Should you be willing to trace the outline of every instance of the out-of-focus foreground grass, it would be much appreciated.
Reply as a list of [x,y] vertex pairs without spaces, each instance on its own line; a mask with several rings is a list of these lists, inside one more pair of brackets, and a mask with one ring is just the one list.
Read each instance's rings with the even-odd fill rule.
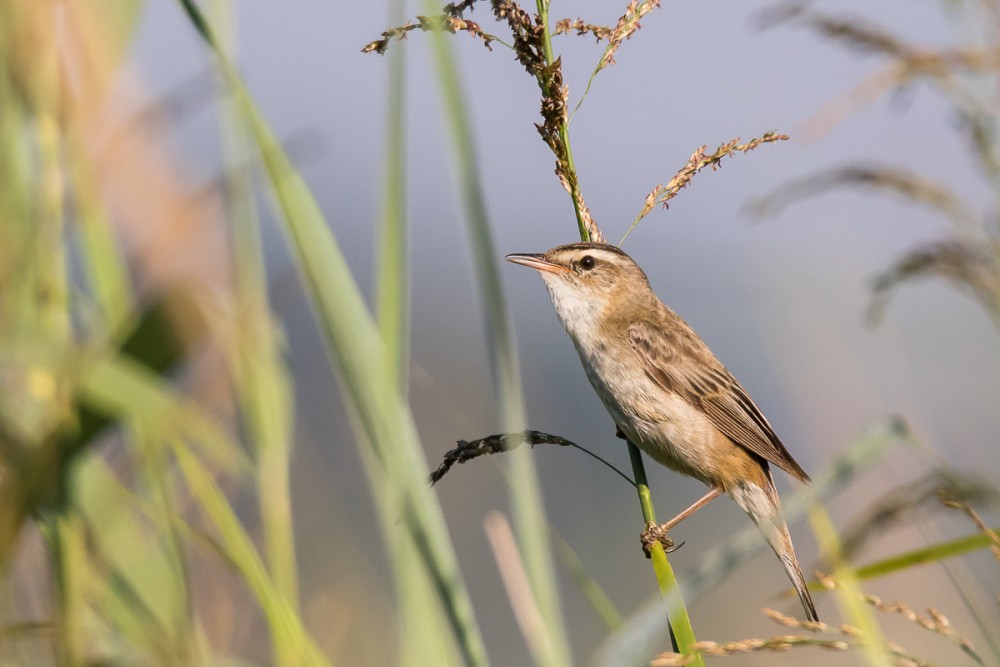
[[[232,572],[256,601],[270,628],[275,662],[323,663],[299,619],[288,485],[292,396],[268,302],[259,235],[245,168],[229,169],[226,226],[221,197],[200,196],[181,181],[155,124],[156,109],[134,106],[145,103],[121,67],[144,5],[134,2],[14,2],[0,9],[0,344],[0,444],[4,476],[0,493],[0,561],[7,576],[3,658],[22,664],[117,662],[137,664],[194,664],[206,658],[242,596],[219,595],[220,572]],[[231,165],[243,163],[248,142],[239,133],[239,111],[223,103]],[[254,490],[260,531],[242,524],[227,497]]]
[[[27,2],[5,4],[0,22],[0,202],[0,246],[0,411],[3,481],[0,491],[0,562],[8,573],[2,651],[18,664],[196,664],[245,659],[283,665],[322,665],[330,662],[303,623],[299,597],[289,473],[294,416],[292,384],[268,294],[256,196],[262,191],[272,194],[275,214],[342,385],[362,461],[380,511],[400,612],[377,632],[398,632],[400,650],[420,664],[487,664],[485,652],[437,501],[427,485],[427,470],[405,394],[408,334],[405,248],[398,210],[387,207],[380,265],[379,320],[369,311],[315,200],[249,97],[228,57],[232,37],[228,3],[177,3],[220,72],[217,110],[226,163],[224,181],[210,192],[194,192],[177,177],[169,149],[156,130],[157,108],[130,108],[138,92],[122,64],[143,5],[135,2]],[[402,200],[399,175],[387,177],[386,201]],[[246,646],[247,627],[267,629]]]

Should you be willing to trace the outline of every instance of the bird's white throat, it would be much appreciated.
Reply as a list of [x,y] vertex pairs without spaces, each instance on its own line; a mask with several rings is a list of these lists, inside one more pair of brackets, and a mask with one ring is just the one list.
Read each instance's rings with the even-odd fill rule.
[[578,340],[591,334],[599,318],[605,304],[595,298],[585,290],[569,282],[562,276],[552,273],[540,272],[550,294],[556,313],[564,327],[574,340]]

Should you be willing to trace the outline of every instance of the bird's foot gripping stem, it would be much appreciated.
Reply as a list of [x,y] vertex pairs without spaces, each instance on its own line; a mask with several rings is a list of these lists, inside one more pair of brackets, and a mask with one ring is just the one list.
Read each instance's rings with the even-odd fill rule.
[[652,549],[654,544],[658,543],[662,544],[666,553],[671,553],[683,546],[683,542],[675,546],[673,540],[667,536],[667,524],[658,525],[651,521],[646,523],[645,527],[640,536],[643,550],[647,558],[651,558]]

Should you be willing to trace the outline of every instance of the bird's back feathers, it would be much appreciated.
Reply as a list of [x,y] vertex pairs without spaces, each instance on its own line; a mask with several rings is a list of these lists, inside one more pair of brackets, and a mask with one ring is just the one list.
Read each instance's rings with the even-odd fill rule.
[[803,482],[809,482],[809,477],[783,445],[764,416],[745,390],[686,323],[662,304],[658,304],[664,310],[660,315],[675,320],[669,328],[646,319],[633,321],[628,327],[629,342],[637,355],[647,376],[666,391],[675,393],[705,414],[716,428],[736,444],[780,468]]

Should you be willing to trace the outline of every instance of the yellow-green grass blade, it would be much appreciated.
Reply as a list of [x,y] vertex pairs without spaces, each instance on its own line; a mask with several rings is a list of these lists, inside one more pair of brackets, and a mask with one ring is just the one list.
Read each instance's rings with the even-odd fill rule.
[[[930,563],[939,562],[975,551],[992,548],[994,543],[988,534],[978,533],[953,540],[941,542],[912,550],[857,567],[853,574],[859,580],[874,579]],[[973,616],[976,623],[980,626],[994,656],[998,656],[997,646],[992,633],[983,619],[984,614],[977,610],[974,602],[968,597],[964,588],[956,582],[959,592]],[[824,589],[817,581],[809,585],[814,590]],[[994,533],[1000,531],[1000,527],[992,529]]]
[[194,456],[186,443],[176,438],[171,438],[171,451],[189,488],[204,513],[219,534],[221,549],[258,600],[272,633],[272,641],[280,646],[275,652],[289,661],[285,665],[323,666],[329,664],[306,631],[296,610],[277,588],[268,573],[253,543],[233,509],[215,481],[213,472]]
[[[460,190],[465,208],[474,267],[481,297],[491,356],[491,363],[499,402],[502,427],[506,433],[524,430],[526,420],[516,350],[498,271],[498,257],[493,240],[479,174],[474,140],[454,58],[446,35],[434,32],[432,40],[444,105],[452,139]],[[551,665],[572,664],[556,583],[555,571],[538,477],[531,451],[523,448],[510,453],[508,458],[510,487],[509,499],[518,545],[522,553],[529,580],[549,636],[548,647],[552,650],[543,663]]]
[[[405,69],[404,50],[396,49],[389,55],[388,115],[386,126],[386,144],[383,178],[383,193],[378,231],[378,244],[376,256],[376,289],[377,319],[388,357],[387,365],[401,391],[406,395],[408,379],[410,328],[408,238],[406,223],[406,178]],[[405,4],[403,0],[392,0],[389,21],[389,25],[400,25],[405,17]]]
[[200,455],[211,462],[220,472],[245,474],[248,466],[240,446],[219,424],[194,401],[183,398],[157,375],[134,360],[121,356],[109,356],[92,361],[81,373],[78,390],[83,400],[101,413],[110,415],[119,420],[135,420],[150,433],[160,436],[175,435],[197,444]]
[[[408,393],[410,321],[408,234],[405,209],[406,195],[405,50],[395,49],[389,55],[388,107],[381,207],[377,231],[375,282],[377,322],[386,348],[389,381],[395,383],[404,396]],[[412,541],[393,539],[394,523],[390,509],[387,505],[380,514],[390,523],[383,522],[383,527],[395,577],[399,643],[399,663],[404,666],[418,667],[430,661],[443,665],[458,663],[458,654],[448,632],[447,619],[441,614],[429,614],[426,610],[436,605],[434,587],[425,570],[418,566],[419,556]],[[393,0],[389,5],[388,25],[399,25],[405,21],[405,4],[403,0]],[[374,470],[368,474],[374,487],[379,484],[372,477]]]
[[331,354],[340,371],[352,405],[376,459],[387,475],[387,486],[373,489],[376,494],[387,494],[393,519],[402,515],[413,540],[422,547],[421,554],[438,588],[468,662],[472,664],[486,664],[486,655],[439,507],[426,485],[427,469],[410,412],[387,366],[386,352],[374,323],[317,206],[300,178],[292,174],[290,166],[260,118],[255,127],[286,223],[305,283],[313,299]]
[[[219,123],[227,166],[224,186],[232,229],[236,318],[231,334],[232,363],[245,431],[254,456],[258,499],[267,564],[276,586],[294,608],[299,609],[299,597],[291,498],[290,473],[294,427],[292,378],[283,358],[281,332],[272,314],[268,296],[267,278],[258,212],[255,205],[250,172],[246,167],[252,156],[249,133],[237,102],[227,94],[219,95]],[[216,0],[212,4],[215,25],[223,26],[222,39],[229,54],[236,49],[234,6],[229,0]],[[276,662],[287,662],[287,657],[275,655]]]
[[[154,417],[160,409],[177,410],[165,419],[194,410],[196,414],[192,424],[196,429],[210,419],[191,404],[182,404],[158,377],[180,358],[182,347],[163,304],[159,303],[147,308],[122,346],[122,355],[134,381],[117,386],[115,377],[95,377],[94,370],[114,358],[108,350],[79,348],[57,349],[46,338],[30,342],[5,340],[0,347],[0,361],[8,371],[7,389],[12,389],[4,399],[5,416],[0,422],[0,443],[5,463],[14,471],[0,487],[0,563],[4,563],[16,547],[16,538],[24,521],[46,507],[57,506],[71,498],[71,489],[65,487],[75,460],[88,449],[98,435],[118,417],[138,414],[145,410]],[[139,389],[141,396],[155,395],[164,400],[142,406],[130,405],[131,389]],[[106,397],[106,405],[88,400],[81,388],[86,385]],[[70,403],[66,409],[53,409],[52,404]],[[52,399],[61,390],[70,398]]]
[[[45,16],[42,9],[26,3],[5,3],[0,9],[0,162],[0,258],[0,346],[31,344],[55,359],[63,355],[71,343],[64,201],[61,184],[64,176],[60,157],[64,143],[58,108],[59,83],[54,42],[34,45],[23,37],[33,33]],[[48,436],[46,430],[69,410],[69,394],[61,377],[51,376],[44,379],[50,391],[18,393],[4,401],[4,416],[22,424],[34,422],[32,441]],[[7,387],[32,378],[7,376]],[[12,412],[10,403],[16,403],[18,408]]]
[[25,310],[20,311],[31,319],[37,314],[39,328],[35,333],[68,346],[70,338],[69,292],[65,227],[65,215],[61,185],[64,179],[60,156],[65,141],[53,108],[36,115],[37,141],[41,158],[39,190],[40,199],[39,216],[36,220],[37,228],[33,236],[36,244],[33,250],[33,261],[28,271],[36,291],[24,304]]
[[[183,538],[190,530],[176,511],[178,504],[165,505],[160,498],[150,497],[145,488],[139,493],[129,490],[122,484],[102,457],[93,456],[83,459],[76,474],[78,506],[88,526],[89,554],[101,576],[92,581],[90,595],[95,611],[114,634],[114,645],[120,646],[122,651],[135,651],[168,664],[190,664],[196,651],[193,622],[189,617],[190,612],[185,567],[180,547]],[[165,473],[170,467],[164,466],[157,473]]]
[[880,626],[872,610],[863,600],[863,589],[852,567],[841,558],[839,536],[826,510],[817,505],[811,510],[809,517],[823,554],[833,565],[833,575],[838,584],[834,592],[845,620],[861,631],[862,650],[866,663],[872,667],[892,667],[893,662],[885,649],[885,639]]
[[[135,578],[141,590],[148,590],[149,607],[159,616],[167,629],[164,642],[159,647],[161,653],[178,662],[190,661],[195,652],[193,640],[195,625],[190,613],[192,603],[187,578],[187,565],[183,541],[183,518],[180,513],[183,503],[177,496],[173,469],[163,441],[154,433],[149,433],[140,423],[132,420],[126,429],[125,440],[131,446],[140,471],[139,481],[142,486],[143,500],[150,506],[146,512],[151,516],[154,535],[146,541],[157,545],[153,557],[149,559],[155,569],[146,576],[135,576],[149,565],[143,557],[138,567],[124,567],[118,568]],[[117,556],[130,553],[129,545],[137,544],[136,525],[133,521],[118,537],[120,543],[105,551]],[[109,505],[97,513],[95,517],[108,516],[114,511]],[[103,528],[103,523],[93,524]]]
[[393,516],[403,515],[412,538],[422,547],[421,553],[438,587],[468,661],[473,664],[486,664],[485,653],[439,507],[426,485],[427,469],[410,412],[387,365],[386,352],[374,323],[317,206],[300,178],[294,174],[262,119],[256,118],[255,127],[286,223],[300,269],[313,300],[332,356],[338,366],[355,411],[392,488],[373,489],[375,493],[386,493],[394,499]]
[[[870,563],[858,567],[855,573],[858,579],[873,579],[928,563],[936,562],[962,555],[975,551],[990,548],[993,544],[989,536],[982,533],[977,533],[968,536],[931,545],[912,550]],[[1000,526],[993,531],[1000,532]]]
[[589,603],[608,631],[613,632],[622,625],[623,619],[620,611],[601,586],[594,578],[581,561],[573,548],[554,528],[550,528],[552,542],[556,556],[561,567],[570,577],[580,592]]
[[[84,366],[78,379],[78,391],[81,401],[97,414],[131,426],[133,435],[140,434],[136,455],[148,486],[149,502],[156,504],[155,516],[160,528],[161,553],[158,559],[144,558],[143,562],[158,573],[147,578],[161,582],[166,588],[145,594],[150,609],[159,609],[158,617],[179,641],[171,650],[190,656],[193,652],[193,628],[185,617],[188,605],[179,536],[175,531],[179,520],[175,515],[177,505],[170,496],[167,461],[161,443],[171,439],[182,440],[198,452],[198,458],[211,462],[213,471],[247,476],[249,468],[238,443],[195,403],[176,392],[157,374],[133,359],[122,356],[108,356],[93,360]],[[241,562],[245,560],[226,552],[230,560]],[[230,527],[230,532],[242,530],[242,526]],[[277,642],[281,628],[274,628]],[[188,450],[187,456],[193,460],[196,456]],[[144,590],[137,582],[132,589]],[[134,574],[140,570],[133,566],[129,570]],[[103,528],[109,528],[103,523],[94,523]],[[268,600],[261,600],[262,608]]]
[[489,663],[439,506],[427,485],[427,465],[422,453],[412,415],[388,369],[388,356],[377,328],[316,201],[251,100],[238,76],[220,50],[202,14],[192,0],[180,0],[196,28],[217,56],[223,74],[232,89],[261,154],[265,170],[271,182],[295,260],[318,317],[331,358],[339,370],[352,412],[386,477],[386,483],[372,492],[386,496],[379,501],[388,503],[392,513],[416,545],[446,611],[466,662],[475,666]]
[[101,202],[94,176],[84,158],[74,150],[69,159],[76,203],[76,233],[80,243],[80,255],[88,283],[89,293],[95,304],[98,316],[90,321],[91,335],[117,333],[128,320],[134,307],[134,301],[123,256],[119,248],[108,216]]
[[49,526],[46,532],[52,564],[56,594],[58,599],[57,650],[61,664],[71,666],[83,665],[86,653],[87,635],[85,626],[86,602],[85,587],[90,575],[86,552],[84,529],[83,523],[78,513],[69,508],[51,516],[47,522]]
[[[171,437],[182,438],[197,448],[200,457],[212,463],[213,469],[221,473],[245,476],[249,468],[241,447],[215,420],[196,403],[174,390],[161,376],[132,358],[119,355],[99,357],[84,363],[77,379],[79,396],[84,405],[103,418],[130,425],[133,437],[139,434],[136,458],[149,486],[150,501],[157,504],[161,523],[173,523],[174,503],[169,494],[168,466],[165,455],[156,441]],[[180,586],[180,549],[174,544],[173,564],[175,583]]]
[[[13,77],[5,73],[0,79],[0,218],[4,223],[0,228],[0,246],[5,250],[0,256],[0,318],[0,333],[6,336],[15,331],[19,323],[14,317],[14,310],[20,294],[31,287],[12,279],[22,271],[26,259],[24,246],[29,238],[27,234],[32,226],[33,183],[36,169],[33,159],[34,152],[27,129],[30,118],[19,97],[19,90]],[[3,3],[0,7],[0,57],[4,64],[16,62],[13,36],[15,27],[14,4]]]

